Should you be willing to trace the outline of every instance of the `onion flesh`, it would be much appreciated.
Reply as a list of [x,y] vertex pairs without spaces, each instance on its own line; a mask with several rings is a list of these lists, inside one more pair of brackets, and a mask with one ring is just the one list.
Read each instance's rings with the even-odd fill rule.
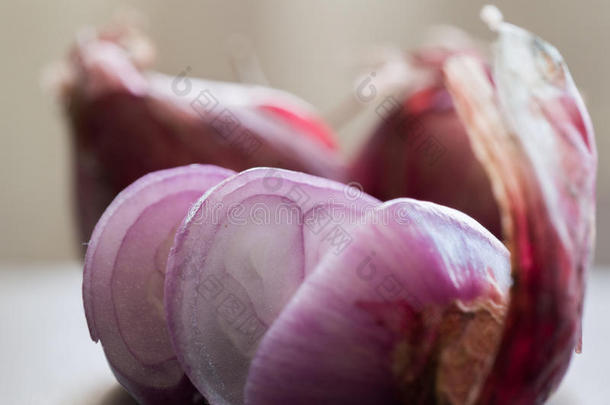
[[193,387],[176,359],[168,334],[163,307],[163,291],[166,261],[176,230],[191,206],[206,190],[232,175],[232,171],[213,166],[193,165],[151,173],[141,178],[118,195],[107,209],[97,225],[88,246],[84,269],[83,296],[85,311],[92,339],[101,343],[109,363],[119,382],[142,404],[191,403],[202,398]]
[[248,368],[261,336],[277,317],[306,277],[313,271],[322,256],[338,252],[350,243],[351,239],[345,228],[378,205],[377,200],[339,183],[301,173],[269,168],[259,168],[246,171],[223,182],[203,196],[178,233],[168,263],[168,273],[165,286],[165,302],[169,328],[178,357],[189,377],[211,404],[243,404],[243,394]]
[[[246,405],[299,404],[367,404],[433,403],[437,397],[434,387],[439,391],[438,398],[468,397],[476,394],[491,363],[489,355],[494,353],[493,337],[499,337],[510,280],[510,264],[506,248],[478,223],[460,212],[431,203],[399,198],[385,203],[368,216],[366,222],[353,230],[354,241],[341,256],[328,255],[305,282],[264,337],[251,366],[246,389]],[[466,325],[491,314],[488,328],[493,334],[476,334],[484,328],[473,326],[470,331],[452,331],[454,316],[467,318]],[[465,393],[456,393],[455,372],[463,373],[466,359],[473,382]],[[464,354],[484,338],[489,340],[489,347]],[[445,342],[444,329],[451,329],[453,341]],[[461,366],[455,366],[456,353],[463,355]],[[437,371],[425,367],[440,363]],[[460,382],[470,381],[463,377]]]

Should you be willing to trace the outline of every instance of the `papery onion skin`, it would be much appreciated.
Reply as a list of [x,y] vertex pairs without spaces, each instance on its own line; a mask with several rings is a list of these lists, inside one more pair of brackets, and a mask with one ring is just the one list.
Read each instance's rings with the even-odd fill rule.
[[65,63],[65,73],[57,85],[73,134],[78,218],[80,239],[86,241],[104,209],[119,191],[148,172],[194,163],[209,163],[239,171],[258,166],[282,167],[342,180],[345,166],[337,152],[333,134],[309,104],[285,92],[263,87],[199,80],[186,77],[183,71],[174,78],[146,70],[151,62],[139,52],[146,40],[133,29],[115,28],[82,36]]
[[[328,255],[301,287],[262,340],[251,367],[246,388],[246,405],[311,404],[357,405],[423,403],[444,403],[457,387],[445,384],[446,379],[454,381],[449,372],[455,365],[449,362],[458,346],[445,358],[439,354],[466,335],[455,334],[451,307],[457,302],[486,302],[491,307],[498,305],[500,315],[491,328],[501,332],[502,308],[510,283],[510,264],[506,248],[476,221],[457,211],[431,203],[398,198],[385,203],[368,215],[365,223],[352,230],[354,241],[340,256]],[[474,364],[476,359],[481,360],[480,366],[469,370],[472,380],[465,391],[474,390],[482,383],[492,358],[467,356],[467,364]],[[472,316],[462,307],[454,313]]]
[[166,260],[176,229],[193,203],[204,191],[235,173],[229,170],[213,166],[191,165],[148,174],[121,192],[105,212],[96,227],[88,247],[84,266],[83,297],[85,312],[92,339],[101,343],[111,368],[120,383],[142,404],[182,404],[201,403],[203,399],[185,375],[177,361],[167,332],[163,307],[163,284]]
[[504,333],[494,365],[478,403],[499,405],[506,404],[528,405],[544,403],[562,380],[574,350],[580,350],[582,306],[585,288],[585,276],[590,264],[594,241],[595,189],[597,154],[591,121],[577,89],[558,51],[546,42],[515,26],[504,23],[497,28],[499,35],[493,72],[495,87],[478,62],[467,58],[457,58],[449,62],[445,68],[448,84],[460,115],[466,124],[477,156],[489,173],[502,214],[505,236],[511,251],[514,284]]
[[[475,157],[463,124],[456,113],[450,96],[444,85],[441,70],[444,62],[454,54],[467,54],[480,58],[474,44],[463,33],[453,30],[441,33],[440,43],[422,47],[405,56],[408,66],[415,73],[403,83],[405,90],[399,95],[387,97],[381,104],[395,105],[388,112],[380,115],[377,126],[352,163],[349,178],[362,184],[365,191],[384,201],[399,197],[407,197],[434,202],[457,209],[471,216],[481,223],[497,237],[502,236],[499,211],[491,189],[491,184],[483,167]],[[458,44],[451,43],[459,33],[464,37]]]
[[379,204],[377,200],[355,189],[330,180],[290,171],[270,168],[254,168],[241,173],[216,186],[202,197],[176,236],[175,244],[170,254],[165,287],[165,304],[169,328],[178,358],[194,384],[213,405],[243,403],[243,391],[250,361],[262,336],[306,277],[311,273],[325,252],[332,253],[350,243],[346,231],[346,227]]

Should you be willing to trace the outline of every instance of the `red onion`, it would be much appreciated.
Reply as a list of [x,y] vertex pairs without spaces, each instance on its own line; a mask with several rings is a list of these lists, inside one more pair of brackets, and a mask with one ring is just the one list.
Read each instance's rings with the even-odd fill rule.
[[116,27],[96,34],[82,35],[67,61],[63,80],[58,84],[74,135],[76,168],[76,192],[78,196],[78,216],[81,239],[87,240],[94,225],[106,206],[119,191],[147,172],[194,163],[209,163],[240,171],[254,166],[277,166],[333,178],[343,178],[343,164],[337,152],[333,135],[309,104],[285,92],[259,86],[234,84],[188,78],[189,67],[175,77],[145,70],[146,65],[150,64],[149,46],[143,37],[128,27]]
[[363,213],[374,208],[379,202],[357,190],[329,180],[289,171],[266,168],[258,168],[246,171],[225,181],[202,197],[176,236],[176,241],[169,258],[165,294],[168,323],[179,359],[194,384],[212,404],[243,402],[243,389],[249,365],[258,341],[266,329],[280,313],[307,275],[311,273],[324,253],[338,254],[351,243],[351,237],[346,228],[349,224],[357,222]]
[[[306,281],[264,337],[253,361],[247,381],[245,404],[372,404],[429,403],[460,403],[474,393],[491,365],[491,361],[500,332],[507,291],[510,284],[510,268],[507,249],[477,222],[460,212],[431,203],[405,199],[398,199],[383,204],[353,234],[354,242],[339,256],[329,255]],[[461,392],[464,384],[472,384],[467,392]]]
[[[188,379],[214,405],[446,403],[456,405],[511,404],[526,405],[543,403],[562,380],[574,349],[579,350],[585,274],[589,266],[594,238],[594,213],[597,155],[590,118],[558,50],[523,29],[501,22],[494,8],[486,8],[484,14],[499,35],[491,71],[480,58],[461,54],[442,60],[442,70],[454,111],[448,119],[452,128],[462,128],[472,146],[446,152],[469,153],[479,162],[469,190],[480,190],[481,174],[487,176],[502,230],[488,229],[465,213],[433,203],[403,198],[381,203],[356,188],[298,172],[269,168],[253,168],[214,184],[230,174],[224,171],[216,178],[192,176],[202,182],[191,190],[207,191],[190,210],[187,202],[159,205],[195,184],[185,180],[156,181],[172,171],[149,175],[122,193],[99,222],[88,250],[84,286],[85,307],[94,340],[99,337],[118,378],[142,402],[179,397]],[[141,285],[167,258],[164,303],[167,329],[156,305],[147,304]],[[161,383],[155,365],[165,354],[171,367]],[[506,248],[489,230],[502,234]],[[188,213],[177,233],[175,226]],[[121,330],[121,317],[129,323]],[[429,115],[431,128],[437,119]]]
[[[386,97],[376,108],[380,119],[376,127],[351,164],[350,175],[352,180],[359,182],[368,193],[382,200],[386,200],[404,196],[434,202],[457,209],[475,218],[496,236],[501,237],[500,215],[491,188],[491,184],[483,167],[475,157],[463,124],[456,113],[450,96],[443,82],[442,67],[446,59],[456,54],[468,54],[479,57],[474,44],[463,33],[453,30],[441,33],[440,42],[429,44],[405,56],[408,69],[413,72],[400,84],[404,89],[400,94]],[[455,44],[455,37],[460,33],[464,37]],[[380,71],[376,78],[381,81],[384,72]]]
[[205,191],[233,173],[229,170],[211,166],[192,165],[153,173],[145,176],[121,192],[107,209],[95,228],[86,254],[83,288],[83,297],[86,315],[92,339],[101,343],[109,363],[119,382],[142,404],[195,403],[200,396],[185,375],[177,361],[168,336],[163,307],[163,289],[167,256],[173,241],[175,231],[192,204]]

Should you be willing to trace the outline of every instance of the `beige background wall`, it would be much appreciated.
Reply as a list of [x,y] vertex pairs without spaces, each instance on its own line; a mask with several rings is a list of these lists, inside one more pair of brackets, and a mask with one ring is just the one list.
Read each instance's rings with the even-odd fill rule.
[[[177,73],[189,64],[196,75],[228,80],[234,80],[224,49],[224,39],[237,31],[251,38],[271,84],[298,94],[324,111],[330,110],[351,92],[353,73],[348,57],[375,44],[395,43],[406,47],[416,45],[422,38],[422,28],[434,23],[453,23],[481,36],[491,37],[477,17],[483,1],[434,0],[336,1],[239,1],[235,0],[149,1],[127,2],[145,13],[149,18],[148,30],[157,44],[159,53],[158,69],[170,73]],[[105,23],[123,2],[106,0],[4,1],[0,3],[0,218],[0,260],[62,260],[75,257],[69,189],[69,140],[58,109],[50,97],[41,92],[39,84],[40,71],[46,63],[63,55],[77,30],[85,25]],[[597,140],[600,153],[598,243],[597,262],[610,264],[610,138],[606,135],[610,128],[609,106],[610,75],[610,2],[606,0],[560,1],[505,0],[496,2],[510,21],[526,26],[553,43],[561,50],[586,97],[597,131]],[[342,130],[342,142],[353,147],[358,141],[358,136]]]

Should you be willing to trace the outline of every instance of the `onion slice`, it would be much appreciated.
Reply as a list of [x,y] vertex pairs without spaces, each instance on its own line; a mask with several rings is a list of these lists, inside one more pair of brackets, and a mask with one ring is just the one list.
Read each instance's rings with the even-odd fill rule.
[[512,272],[515,283],[511,291],[510,306],[502,339],[494,366],[478,404],[524,404],[543,403],[558,385],[566,371],[573,351],[580,348],[580,329],[586,272],[590,265],[594,238],[595,206],[595,186],[597,155],[591,121],[563,59],[555,48],[521,28],[494,20],[492,26],[499,34],[495,52],[493,83],[477,61],[466,57],[459,57],[450,61],[445,68],[448,85],[459,113],[466,126],[476,154],[489,174],[501,210],[504,235],[511,252]]
[[[501,330],[502,310],[510,283],[510,266],[507,249],[490,233],[474,220],[458,211],[432,203],[406,199],[398,199],[384,203],[367,217],[366,223],[353,231],[354,242],[340,256],[328,255],[305,282],[264,337],[252,363],[247,383],[245,403],[250,405],[311,404],[368,404],[435,403],[435,387],[443,398],[468,397],[476,393],[491,362],[489,351],[493,352]],[[470,389],[461,393],[462,385]]]
[[192,165],[152,173],[143,177],[120,193],[107,209],[96,226],[87,250],[84,272],[83,295],[86,316],[92,339],[101,343],[109,363],[119,382],[142,404],[193,403],[201,398],[185,375],[176,359],[167,330],[163,308],[163,289],[167,257],[177,228],[193,203],[208,189],[233,174],[230,170],[208,165]]
[[291,171],[267,168],[256,168],[241,173],[216,186],[202,197],[176,236],[176,241],[169,258],[165,290],[165,302],[169,328],[178,358],[193,383],[205,396],[211,404],[242,404],[247,371],[260,339],[304,280],[313,271],[323,254],[338,254],[352,241],[347,228],[359,220],[366,211],[372,211],[379,202],[357,189],[329,180]]

